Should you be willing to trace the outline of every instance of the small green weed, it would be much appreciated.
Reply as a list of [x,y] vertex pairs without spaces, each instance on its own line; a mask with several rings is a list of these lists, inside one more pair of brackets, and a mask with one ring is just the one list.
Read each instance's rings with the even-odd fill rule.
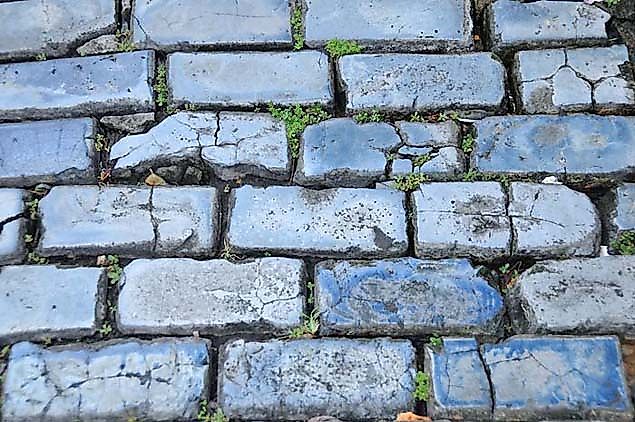
[[115,35],[117,42],[117,50],[120,52],[130,52],[134,50],[134,44],[132,41],[132,35],[130,31],[117,31]]
[[362,47],[358,45],[358,43],[354,41],[348,40],[332,39],[327,42],[325,48],[328,53],[332,58],[336,59],[346,55],[357,54],[362,52]]
[[293,13],[291,20],[292,35],[294,44],[293,46],[294,50],[300,50],[303,48],[305,39],[303,27],[303,16],[301,8],[296,8]]
[[472,133],[468,133],[463,139],[461,145],[462,150],[467,154],[472,153],[475,147],[475,139]]
[[616,240],[611,243],[612,248],[614,249],[622,255],[635,255],[635,229],[630,231],[625,231],[619,234]]
[[111,285],[116,285],[120,281],[122,274],[123,270],[120,265],[119,257],[115,255],[106,255],[106,262],[107,266],[106,268],[107,272],[107,276],[109,280]]
[[27,234],[24,235],[24,242],[28,244],[32,243],[34,240],[34,239],[33,235],[27,233]]
[[313,305],[314,303],[314,292],[315,284],[313,281],[309,281],[308,283],[307,281],[307,303]]
[[499,275],[503,293],[507,293],[508,290],[513,287],[517,280],[520,275],[520,262],[513,264],[507,263],[499,267],[498,270]]
[[404,176],[400,176],[396,178],[395,183],[395,187],[400,190],[406,192],[414,191],[419,188],[420,184],[429,181],[428,177],[424,174],[420,173],[411,173]]
[[303,318],[304,320],[302,326],[292,329],[289,333],[289,338],[293,339],[306,338],[310,338],[316,335],[318,331],[320,326],[319,321],[319,311],[316,307],[309,315],[303,314]]
[[227,239],[224,239],[223,249],[220,254],[220,258],[230,261],[234,261],[239,259],[239,255],[235,254],[231,245]]
[[106,138],[103,134],[97,134],[95,137],[94,143],[94,147],[95,151],[99,152],[104,151],[109,151],[110,146],[109,148]]
[[109,335],[113,332],[113,328],[111,324],[107,321],[102,324],[102,326],[96,331],[103,337],[105,337]]
[[157,68],[156,77],[155,79],[154,90],[156,94],[156,102],[157,106],[162,107],[167,107],[169,98],[168,92],[167,77],[167,69],[165,64],[160,64]]
[[432,156],[428,153],[429,154],[425,154],[417,156],[412,160],[413,164],[416,168],[420,168],[421,167],[426,163],[431,160]]
[[421,371],[417,371],[415,378],[415,390],[413,393],[413,397],[417,400],[424,401],[428,400],[429,396],[430,388],[430,379],[429,375]]
[[36,55],[36,60],[39,61],[46,61],[47,59],[47,57],[45,53],[40,53]]
[[330,118],[330,114],[317,105],[311,106],[304,108],[299,105],[284,108],[275,106],[269,103],[268,110],[274,118],[284,121],[290,151],[293,158],[298,158],[300,149],[300,138],[304,130],[307,126],[319,123]]
[[371,123],[375,123],[384,121],[384,117],[378,109],[374,109],[374,110],[369,112],[365,111],[355,114],[353,118],[358,124]]
[[35,198],[31,200],[26,202],[25,205],[26,205],[29,217],[32,220],[36,220],[38,217],[38,215],[39,199]]
[[10,349],[10,345],[5,345],[0,351],[0,360],[3,359],[4,359],[9,355]]
[[426,122],[426,118],[417,111],[410,115],[409,121],[415,123],[422,123]]
[[27,261],[29,264],[40,265],[44,265],[48,264],[48,259],[44,257],[39,256],[35,251],[32,251],[27,254]]
[[622,0],[606,0],[606,4],[611,7],[616,5]]
[[206,400],[202,400],[199,407],[199,411],[197,415],[197,421],[202,422],[228,422],[228,418],[224,414],[221,408],[217,408],[213,414],[210,414],[208,403]]
[[441,347],[443,343],[442,339],[440,337],[436,336],[432,336],[429,341],[432,346],[435,347]]

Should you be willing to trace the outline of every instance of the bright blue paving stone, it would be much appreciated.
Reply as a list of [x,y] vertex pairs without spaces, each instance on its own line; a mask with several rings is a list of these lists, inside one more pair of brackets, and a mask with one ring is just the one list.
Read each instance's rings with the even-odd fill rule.
[[495,399],[494,420],[506,420],[580,419],[589,418],[616,421],[633,421],[633,406],[629,399],[623,368],[619,340],[615,337],[563,337],[557,336],[537,337],[517,336],[498,344],[487,344],[482,347],[483,359],[489,370]]
[[315,276],[317,289],[318,307],[321,312],[321,334],[371,335],[376,334],[399,335],[419,335],[435,333],[456,334],[460,333],[493,334],[498,328],[503,313],[503,300],[497,290],[489,286],[486,280],[478,275],[478,269],[473,268],[468,260],[425,261],[412,258],[372,261],[326,261],[316,265]]

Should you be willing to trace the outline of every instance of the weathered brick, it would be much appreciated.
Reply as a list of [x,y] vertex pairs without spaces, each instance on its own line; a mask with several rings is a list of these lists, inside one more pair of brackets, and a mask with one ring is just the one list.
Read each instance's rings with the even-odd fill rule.
[[615,421],[633,421],[633,406],[628,396],[618,338],[612,337],[536,337],[516,336],[501,343],[482,346],[482,355],[490,376],[493,389],[495,420],[512,420],[597,419]]
[[223,260],[199,261],[183,259],[135,260],[124,268],[120,285],[117,317],[120,330],[126,333],[157,334],[188,334],[194,330],[215,335],[227,335],[239,332],[287,334],[290,329],[301,325],[304,301],[303,286],[305,271],[302,261],[285,258],[264,258],[236,264]]
[[94,121],[88,118],[5,124],[0,124],[0,153],[3,157],[0,161],[0,184],[7,186],[23,186],[34,185],[38,183],[87,183],[96,182],[95,171],[93,163],[94,157],[94,149],[93,142],[96,133]]
[[484,173],[513,173],[517,174],[550,173],[609,175],[619,176],[632,171],[635,167],[635,117],[623,116],[598,116],[583,114],[556,116],[505,116],[489,117],[475,122],[476,136],[476,147],[472,157],[472,166]]
[[628,50],[624,45],[615,45],[611,47],[523,51],[516,54],[514,69],[516,88],[518,92],[518,104],[525,113],[554,113],[576,111],[614,111],[635,107],[635,90],[631,83],[633,75],[628,65],[629,61]]
[[459,147],[459,127],[454,121],[448,120],[448,121],[436,123],[422,122],[424,123],[401,121],[396,122],[396,126],[400,135],[404,142],[405,146],[415,148],[427,148],[455,147]]
[[412,408],[415,370],[415,353],[410,341],[381,339],[367,340],[319,339],[313,340],[250,342],[240,340],[224,345],[219,352],[218,402],[227,417],[248,420],[305,420],[313,416],[328,414],[343,419],[356,420],[393,418],[398,412]]
[[24,212],[24,202],[25,192],[18,189],[0,189],[0,264],[4,264],[15,263],[20,261],[25,250],[23,239],[26,231],[26,220],[20,217]]
[[213,252],[217,226],[217,210],[215,189],[204,187],[187,187],[177,188],[161,187],[152,189],[144,187],[95,187],[62,186],[53,188],[47,196],[40,201],[40,213],[44,229],[38,248],[39,253],[44,256],[59,255],[91,255],[111,253],[129,256],[204,255]]
[[290,9],[288,0],[256,0],[200,2],[195,0],[136,0],[134,4],[134,17],[132,21],[133,41],[149,48],[176,49],[205,46],[223,46],[234,47],[244,45],[291,45],[290,16]]
[[154,109],[153,92],[151,85],[154,65],[154,54],[151,50],[102,56],[80,57],[33,62],[0,65],[0,120],[69,117],[114,113],[118,114],[150,111]]
[[0,332],[0,342],[6,342],[27,339],[42,339],[47,337],[70,338],[93,334],[103,318],[103,295],[105,295],[105,271],[99,268],[60,268],[50,265],[45,266],[9,266],[0,268]]
[[635,183],[627,183],[618,187],[615,192],[615,209],[611,211],[610,227],[612,240],[616,240],[622,233],[629,231],[635,231]]
[[405,196],[402,192],[387,190],[341,188],[337,189],[313,190],[292,186],[286,187],[274,186],[263,188],[245,186],[232,191],[230,198],[230,218],[227,239],[230,245],[238,251],[267,251],[289,254],[330,257],[385,257],[403,255],[407,248],[405,205]]
[[489,286],[487,281],[478,275],[478,269],[473,268],[467,260],[424,261],[411,258],[404,258],[396,260],[376,261],[327,261],[317,264],[315,271],[316,292],[320,314],[320,334],[367,335],[379,334],[401,336],[439,333],[450,334],[494,334],[497,330],[502,317],[503,301],[497,290]]
[[127,420],[131,419],[164,421],[189,420],[196,418],[200,400],[206,399],[208,393],[210,360],[207,341],[198,339],[167,339],[148,342],[133,339],[87,345],[78,344],[47,349],[31,343],[18,343],[12,347],[3,389],[3,421],[12,422],[31,420],[63,421],[80,420],[92,421],[103,420]]
[[482,109],[498,109],[505,97],[505,68],[491,53],[473,53],[460,55],[368,54],[354,55],[342,57],[338,62],[340,79],[339,83],[346,95],[346,109],[350,112],[358,110],[380,108],[391,111],[406,112],[417,110],[437,110],[451,107],[461,109],[477,108]]
[[389,47],[402,49],[407,48],[416,50],[427,49],[444,49],[469,48],[472,44],[472,23],[470,13],[470,2],[463,0],[434,0],[419,4],[414,4],[408,0],[307,0],[306,27],[306,43],[311,47],[320,47],[333,38],[358,40],[363,45],[380,45],[384,48]]
[[116,131],[123,132],[127,134],[138,134],[146,131],[155,123],[155,117],[154,113],[140,113],[136,114],[115,116],[105,116],[100,119],[100,123],[107,127]]
[[96,0],[82,3],[82,7],[77,7],[77,2],[72,0],[25,0],[12,2],[0,2],[0,20],[3,24],[0,30],[0,58],[17,59],[43,54],[51,56],[56,56],[70,53],[73,45],[113,30],[116,26],[115,2],[111,0]]
[[329,60],[324,54],[315,51],[290,52],[213,53],[174,53],[168,56],[169,83],[173,101],[177,104],[188,103],[222,107],[250,107],[272,103],[284,105],[299,104],[317,104],[328,105],[332,102],[333,96],[329,74]]

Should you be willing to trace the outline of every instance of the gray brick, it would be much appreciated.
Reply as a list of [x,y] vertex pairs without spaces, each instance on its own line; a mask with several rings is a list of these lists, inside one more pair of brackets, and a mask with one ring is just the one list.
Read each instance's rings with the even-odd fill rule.
[[25,192],[18,189],[0,189],[0,264],[5,264],[16,263],[20,261],[25,250],[23,239],[26,231],[26,220],[20,217],[24,211],[24,204]]
[[473,53],[461,55],[430,55],[398,54],[354,55],[342,57],[339,61],[340,84],[346,95],[346,108],[348,112],[365,109],[372,109],[377,107],[391,111],[406,112],[417,110],[437,110],[451,107],[459,109],[477,108],[482,109],[498,109],[505,96],[505,68],[491,53]]
[[178,104],[189,103],[221,107],[248,107],[272,103],[285,105],[296,104],[317,104],[328,105],[332,102],[333,96],[330,80],[328,59],[324,54],[314,51],[292,52],[219,53],[174,53],[168,56],[169,82],[173,101]]
[[96,131],[95,124],[91,118],[80,119],[57,120],[7,124],[0,124],[0,154],[2,158],[0,162],[0,184],[7,186],[23,186],[34,185],[38,183],[96,183],[95,171],[93,163],[95,153],[93,143]]
[[610,18],[610,14],[597,7],[580,2],[552,1],[523,2],[514,0],[497,0],[489,5],[487,10],[489,36],[495,50],[510,48],[530,48],[570,44],[581,45],[607,41],[606,24]]
[[227,239],[230,245],[239,251],[261,252],[266,251],[278,253],[328,257],[389,257],[404,254],[407,248],[405,205],[405,194],[392,190],[358,189],[343,188],[339,189],[313,190],[293,186],[260,188],[245,186],[232,191],[230,198],[230,218]]
[[131,419],[165,421],[194,419],[198,412],[200,400],[207,398],[209,386],[209,373],[210,359],[207,341],[196,339],[166,339],[149,342],[132,339],[87,345],[77,344],[46,349],[31,343],[19,343],[13,346],[10,354],[3,392],[3,421],[10,422],[29,420],[66,421],[77,420],[86,421],[127,420]]
[[288,0],[256,0],[199,2],[194,0],[136,0],[134,6],[134,16],[132,23],[134,41],[149,48],[174,49],[207,46],[225,46],[229,47],[261,45],[291,45],[290,16],[290,9]]
[[0,65],[0,120],[69,117],[114,113],[118,114],[150,111],[154,109],[151,81],[154,67],[154,54],[151,50],[110,55],[60,59],[38,62],[16,63]]
[[523,51],[516,54],[514,69],[516,87],[519,97],[517,102],[525,113],[554,113],[576,111],[618,111],[635,107],[635,90],[632,85],[632,71],[626,66],[629,62],[628,51],[624,45],[615,45],[611,47]]
[[135,260],[125,267],[120,285],[117,317],[120,330],[125,333],[156,334],[187,334],[195,330],[212,335],[230,335],[238,332],[258,334],[287,334],[290,329],[301,325],[304,301],[303,286],[305,271],[303,261],[284,258],[264,258],[242,263],[233,263],[223,260],[199,261],[188,259]]
[[218,402],[227,417],[248,420],[305,420],[316,415],[329,415],[347,420],[392,419],[398,412],[412,408],[415,370],[415,351],[409,341],[382,339],[366,340],[320,339],[311,340],[256,342],[235,341],[221,347],[219,361]]
[[389,47],[402,49],[406,48],[416,50],[445,48],[443,49],[469,48],[472,44],[472,23],[470,13],[470,2],[463,0],[434,0],[419,4],[404,0],[373,0],[369,1],[353,0],[308,0],[306,3],[308,10],[306,14],[306,41],[309,46],[322,46],[329,40],[336,38],[358,40],[364,45],[380,45],[384,48]]
[[421,148],[425,147],[434,148],[438,148],[452,146],[459,147],[459,127],[454,121],[448,120],[448,121],[437,123],[430,123],[426,122],[422,123],[402,121],[395,122],[398,130],[406,146]]
[[495,334],[502,318],[503,300],[497,290],[489,286],[487,281],[478,275],[478,269],[472,267],[467,260],[424,261],[412,258],[403,258],[396,260],[374,261],[326,261],[317,264],[315,271],[316,294],[318,301],[317,307],[320,311],[320,333],[324,335],[367,335],[416,336],[441,333],[448,334]]
[[0,269],[0,307],[3,311],[0,317],[0,342],[7,342],[25,339],[42,339],[47,337],[64,338],[75,338],[81,336],[94,334],[103,316],[103,300],[105,293],[105,270],[98,268],[60,268],[50,265],[44,266],[7,266]]
[[61,255],[91,255],[110,253],[128,256],[205,255],[213,252],[217,226],[217,210],[215,189],[203,187],[161,188],[131,187],[62,186],[53,188],[47,196],[40,201],[40,213],[44,229],[38,248],[39,253],[44,256]]
[[476,148],[472,156],[472,166],[484,173],[512,173],[517,174],[552,173],[608,175],[618,176],[632,171],[635,167],[635,118],[627,116],[599,116],[581,114],[577,115],[549,116],[506,116],[488,117],[475,123],[476,133]]
[[115,2],[111,0],[96,0],[84,3],[81,7],[77,7],[77,2],[73,0],[25,0],[13,2],[0,2],[0,20],[3,24],[0,30],[0,58],[9,59],[18,59],[42,53],[51,56],[56,56],[70,53],[73,45],[91,38],[114,30],[116,26],[115,11]]
[[628,336],[635,336],[635,287],[632,282],[635,278],[635,256],[613,256],[598,258],[540,262],[521,275],[510,294],[512,299],[513,309],[518,315],[512,320],[521,332],[540,333],[550,333],[567,332],[604,334],[613,333]]

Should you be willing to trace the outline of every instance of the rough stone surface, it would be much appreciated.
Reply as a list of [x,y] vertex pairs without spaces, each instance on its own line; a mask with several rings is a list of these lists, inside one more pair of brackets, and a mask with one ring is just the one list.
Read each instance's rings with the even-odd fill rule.
[[456,183],[438,183],[424,184],[413,194],[415,213],[415,252],[418,257],[446,258],[451,257],[471,257],[481,259],[490,259],[503,256],[509,253],[511,240],[510,222],[506,212],[506,198],[500,184],[493,182],[460,182]]
[[615,210],[612,215],[611,225],[614,232],[612,237],[615,237],[625,231],[635,230],[635,183],[627,183],[620,186],[616,189],[616,199]]
[[23,186],[34,185],[38,183],[54,183],[58,184],[67,183],[96,183],[94,165],[93,167],[94,153],[93,141],[96,132],[94,120],[87,118],[4,124],[0,124],[0,185],[9,186]]
[[150,111],[154,109],[153,94],[151,83],[154,66],[154,54],[151,50],[109,55],[60,59],[37,62],[17,63],[0,65],[0,120],[67,117],[115,113],[120,114]]
[[148,342],[133,339],[89,345],[74,345],[45,349],[29,342],[17,343],[11,350],[4,386],[3,399],[3,421],[12,422],[28,420],[67,421],[75,420],[98,421],[127,420],[131,419],[166,421],[195,419],[199,407],[199,401],[206,398],[209,386],[209,372],[210,360],[207,341],[195,339],[164,339]]
[[558,333],[567,332],[603,334],[612,333],[635,337],[635,256],[612,256],[590,259],[574,259],[562,261],[546,261],[535,265],[528,271],[522,274],[511,292],[514,304],[513,309],[518,312],[517,318],[511,319],[522,332],[537,333]]
[[155,120],[154,113],[140,113],[136,114],[119,116],[106,116],[100,119],[100,123],[111,129],[129,134],[138,134],[146,131],[154,124]]
[[161,187],[152,189],[143,187],[89,187],[63,186],[53,188],[47,196],[40,201],[40,213],[44,229],[38,248],[40,254],[45,256],[58,255],[94,255],[106,253],[130,256],[203,255],[213,251],[217,227],[216,189],[204,187],[185,187],[177,188]]
[[77,53],[81,56],[100,54],[113,53],[119,51],[119,41],[116,35],[108,34],[100,36],[89,41],[84,44],[76,49]]
[[577,338],[573,337],[532,337],[516,336],[502,343],[482,346],[482,355],[489,372],[495,398],[494,415],[495,420],[537,420],[567,418],[619,421],[633,421],[633,406],[628,396],[618,338],[612,337]]
[[99,268],[60,268],[50,265],[44,266],[9,266],[0,268],[0,308],[2,312],[0,316],[0,343],[25,339],[41,339],[46,337],[65,338],[73,338],[93,334],[101,322],[103,311],[101,296],[105,291],[105,271]]
[[396,126],[406,146],[414,148],[437,148],[453,146],[458,148],[459,144],[459,127],[454,121],[448,120],[448,121],[437,123],[424,123],[401,121],[396,122]]
[[173,101],[178,104],[187,103],[223,107],[250,107],[272,103],[284,105],[299,104],[317,104],[328,105],[332,102],[333,96],[329,74],[329,64],[327,56],[317,51],[288,52],[214,53],[174,53],[168,56],[169,82]]
[[494,50],[509,48],[529,48],[570,44],[580,45],[607,40],[606,24],[610,18],[609,14],[598,7],[580,2],[551,1],[522,2],[514,0],[497,0],[489,5],[488,12],[489,36]]
[[286,187],[274,186],[263,188],[245,186],[233,191],[230,197],[230,213],[227,240],[236,250],[253,252],[264,251],[326,257],[348,257],[352,258],[397,256],[405,253],[407,248],[405,205],[405,196],[402,192],[386,190],[341,188],[317,191],[293,186]]
[[472,166],[484,173],[512,173],[519,174],[542,173],[590,174],[599,175],[620,175],[635,170],[635,117],[625,116],[597,116],[585,114],[556,116],[505,116],[489,117],[476,122],[476,147],[472,157]]
[[24,218],[20,218],[24,211],[24,204],[25,192],[18,189],[0,189],[0,264],[18,263],[21,259],[25,249],[23,240],[26,229],[26,222]]
[[184,259],[136,260],[125,267],[120,284],[118,307],[118,326],[122,332],[148,334],[189,334],[194,330],[215,335],[235,334],[239,332],[284,334],[302,323],[304,297],[302,293],[305,271],[303,261],[284,258],[264,258],[238,264],[223,260],[199,261]]
[[303,133],[300,153],[300,157],[294,178],[295,182],[303,185],[342,186],[361,187],[366,186],[385,177],[386,157],[392,150],[396,150],[402,141],[393,127],[385,123],[377,123],[357,124],[353,119],[342,118],[331,119],[316,125],[309,126]]
[[503,300],[497,290],[491,287],[466,260],[423,261],[412,258],[404,258],[396,260],[376,261],[324,261],[316,266],[315,274],[321,334],[366,335],[384,334],[398,336],[436,334],[460,334],[464,333],[483,334],[494,334],[498,328],[503,313]]
[[573,190],[563,185],[553,185],[517,182],[510,184],[510,193],[509,214],[511,218],[515,241],[513,253],[518,254],[539,257],[595,256],[599,248],[601,232],[601,226],[598,213],[589,197],[582,193]]
[[590,110],[599,111],[617,111],[635,107],[635,89],[632,84],[633,74],[630,68],[627,48],[623,45],[615,45],[610,47],[521,51],[515,56],[514,73],[519,105],[525,113],[553,113]]
[[415,370],[415,352],[410,341],[382,339],[366,340],[321,339],[311,340],[256,342],[246,342],[241,339],[221,347],[219,361],[218,402],[227,417],[250,420],[304,420],[317,415],[329,415],[347,420],[391,419],[400,411],[412,408]]
[[352,111],[379,107],[386,110],[405,112],[417,110],[435,110],[452,107],[462,109],[474,108],[493,109],[499,108],[505,96],[505,70],[502,64],[489,53],[473,53],[460,55],[367,54],[346,56],[341,58],[338,63],[341,86],[346,95],[346,110]]
[[470,2],[463,0],[435,0],[424,3],[414,4],[408,0],[374,0],[370,1],[352,0],[307,0],[306,27],[306,41],[309,46],[320,46],[332,39],[355,39],[364,45],[381,43],[382,48],[387,46],[414,49],[439,48],[469,48],[472,44],[472,22],[470,14]]
[[0,2],[0,20],[3,24],[0,33],[0,58],[16,59],[41,54],[57,56],[63,54],[69,53],[73,44],[81,42],[115,29],[116,25],[115,1],[111,0],[96,0],[84,3],[81,7],[77,7],[77,2],[72,0],[26,0],[11,2]]
[[291,45],[290,9],[288,0],[203,1],[191,0],[135,0],[132,24],[134,42],[149,48],[176,49],[205,46],[270,45]]
[[490,420],[491,416],[492,402],[489,385],[485,369],[479,355],[478,344],[474,338],[443,338],[441,347],[425,346],[425,369],[431,380],[430,399],[427,403],[428,414],[436,420],[440,418],[448,418],[454,420],[468,420],[481,421]]

